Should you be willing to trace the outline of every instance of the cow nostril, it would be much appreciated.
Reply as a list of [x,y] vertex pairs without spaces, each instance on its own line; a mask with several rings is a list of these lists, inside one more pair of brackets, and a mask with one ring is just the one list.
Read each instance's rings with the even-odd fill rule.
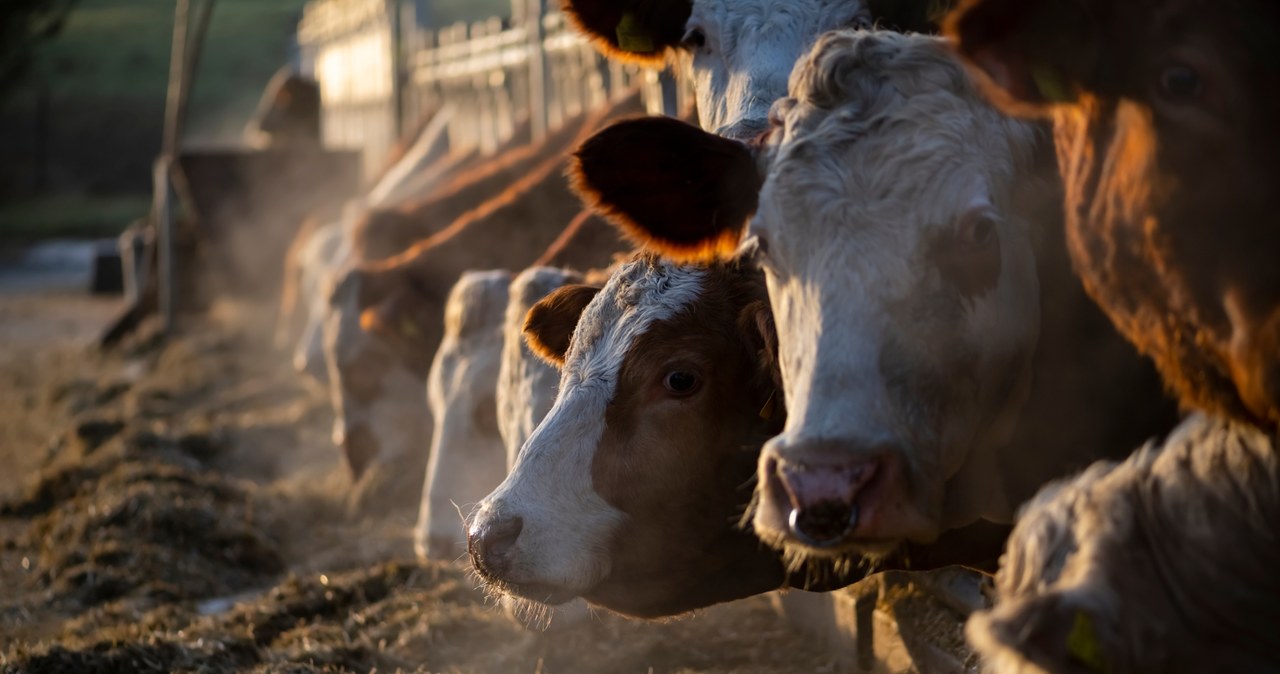
[[788,517],[788,525],[791,532],[800,542],[811,547],[822,548],[836,546],[857,528],[858,510],[857,505],[834,500],[824,500],[809,506],[792,508]]
[[508,557],[523,530],[523,518],[517,517],[494,518],[486,522],[482,522],[468,533],[468,549],[474,566],[485,576],[503,575],[509,561]]

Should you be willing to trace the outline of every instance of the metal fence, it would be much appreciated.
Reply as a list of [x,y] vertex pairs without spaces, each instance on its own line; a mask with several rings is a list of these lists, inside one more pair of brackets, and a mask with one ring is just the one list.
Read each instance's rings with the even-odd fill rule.
[[535,139],[573,115],[597,106],[638,84],[650,113],[674,114],[685,105],[688,93],[665,74],[607,61],[570,27],[561,12],[546,9],[547,0],[514,0],[511,16],[433,30],[418,26],[418,0],[313,0],[306,5],[298,31],[301,68],[320,82],[323,108],[322,134],[327,148],[362,150],[367,176],[377,171],[396,139],[448,103],[456,108],[447,125],[451,149],[477,148],[486,153],[494,151],[522,122],[530,122]]

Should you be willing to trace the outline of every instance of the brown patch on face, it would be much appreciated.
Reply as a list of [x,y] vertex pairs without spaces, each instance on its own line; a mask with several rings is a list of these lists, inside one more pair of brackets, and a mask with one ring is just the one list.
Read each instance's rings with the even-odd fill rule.
[[368,404],[380,397],[383,391],[383,380],[394,365],[390,352],[376,344],[365,344],[355,358],[351,358],[339,364],[342,390],[347,397],[358,404]]
[[581,314],[601,288],[594,286],[574,284],[560,287],[535,304],[526,315],[523,331],[526,342],[535,354],[557,368],[562,366],[574,332]]
[[573,187],[587,205],[608,218],[636,243],[679,261],[705,261],[730,258],[738,247],[744,227],[756,209],[762,180],[750,150],[742,143],[721,138],[683,122],[668,118],[650,117],[617,123],[591,137],[576,151],[569,172]]
[[585,596],[627,613],[661,615],[762,592],[782,585],[786,579],[776,553],[765,550],[754,536],[734,526],[751,497],[751,482],[761,444],[782,427],[782,412],[764,420],[759,412],[775,392],[764,340],[756,329],[764,299],[763,279],[757,273],[726,266],[712,266],[705,294],[688,310],[669,320],[655,324],[630,347],[618,376],[618,386],[606,413],[606,427],[592,463],[593,487],[603,499],[629,516],[613,544],[611,576]]

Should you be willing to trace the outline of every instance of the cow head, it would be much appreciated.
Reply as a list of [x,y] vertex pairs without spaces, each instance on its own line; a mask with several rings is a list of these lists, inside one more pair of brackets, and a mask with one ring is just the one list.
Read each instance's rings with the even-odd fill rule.
[[1280,178],[1280,57],[1273,46],[1280,40],[1280,6],[1267,0],[1238,0],[1217,4],[1185,0],[1106,1],[972,0],[951,16],[948,27],[1000,106],[1017,113],[1052,117],[1067,198],[1068,240],[1075,265],[1090,292],[1125,335],[1154,360],[1183,403],[1255,423],[1280,424],[1280,266],[1273,261],[1280,244],[1275,185]]
[[626,614],[641,616],[667,615],[776,588],[786,581],[779,558],[735,524],[750,496],[749,485],[760,443],[777,429],[781,413],[773,402],[775,386],[765,352],[770,339],[763,285],[757,275],[736,265],[680,266],[645,256],[622,266],[603,288],[566,285],[539,302],[529,313],[525,330],[532,348],[562,368],[560,392],[554,406],[523,447],[511,474],[481,505],[469,523],[469,548],[475,568],[488,582],[505,591],[538,602],[556,604],[577,596]]
[[427,378],[427,397],[433,422],[432,442],[416,535],[418,552],[426,557],[451,561],[465,551],[461,511],[480,500],[506,476],[506,463],[497,425],[495,398],[503,336],[503,325],[511,274],[505,271],[466,272],[452,288],[445,308],[444,333]]
[[693,83],[701,127],[724,136],[746,140],[763,130],[770,103],[785,94],[787,77],[793,64],[821,33],[837,28],[870,23],[863,1],[853,0],[561,0],[562,9],[607,55],[657,66],[670,58],[680,63]]
[[328,368],[331,402],[335,413],[334,442],[342,448],[351,472],[357,480],[373,462],[408,458],[424,453],[423,438],[430,434],[429,422],[423,412],[425,378],[431,354],[440,339],[440,301],[400,274],[357,268],[344,272],[332,291],[323,327],[325,360]]
[[795,68],[789,97],[774,107],[772,134],[756,158],[744,146],[665,119],[617,124],[586,143],[577,153],[576,176],[583,193],[643,243],[670,255],[693,259],[724,258],[736,242],[764,268],[778,328],[779,360],[789,411],[785,428],[761,453],[754,525],[764,539],[806,555],[880,554],[905,541],[924,542],[976,518],[1004,519],[1011,516],[994,458],[1025,398],[1039,323],[1038,286],[1031,231],[1014,204],[1035,145],[1033,128],[1003,117],[983,102],[944,43],[933,37],[851,31],[827,34]]

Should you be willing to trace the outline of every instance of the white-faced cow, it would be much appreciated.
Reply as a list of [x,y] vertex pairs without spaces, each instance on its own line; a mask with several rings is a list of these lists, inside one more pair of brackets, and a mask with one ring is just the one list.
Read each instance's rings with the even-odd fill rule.
[[1195,414],[1160,445],[1151,443],[1122,463],[1100,462],[1077,477],[1046,488],[1024,507],[996,576],[996,606],[971,618],[966,633],[993,672],[1259,672],[1280,670],[1280,541],[1275,524],[1280,521],[1280,459],[1273,438],[1255,428]]
[[501,482],[507,473],[504,447],[499,434],[495,400],[511,274],[507,270],[464,273],[449,293],[444,312],[444,331],[427,379],[427,402],[434,426],[415,539],[416,551],[423,557],[452,561],[465,551],[461,514]]
[[[642,241],[673,257],[700,259],[749,254],[764,267],[779,337],[779,361],[790,414],[784,429],[761,453],[754,526],[761,538],[804,555],[882,554],[904,541],[926,542],[977,519],[1010,522],[1016,505],[1049,478],[1085,464],[1123,438],[1132,446],[1171,418],[1148,367],[1110,331],[1092,332],[1098,317],[1071,277],[1053,227],[1036,226],[1027,213],[1054,214],[1056,193],[1036,170],[1037,128],[1004,117],[984,102],[943,40],[919,35],[842,31],[825,35],[795,68],[788,97],[774,106],[772,131],[757,159],[745,146],[668,120],[639,120],[613,126],[584,145],[578,154],[578,182],[588,197]],[[1086,420],[1106,400],[1131,407]],[[1081,373],[1082,354],[1106,371]]]
[[1022,0],[972,0],[953,16],[949,29],[964,54],[983,72],[998,103],[1011,111],[1052,117],[1067,197],[1067,225],[1071,254],[1088,290],[1130,340],[1152,358],[1185,405],[1274,429],[1280,426],[1280,248],[1280,195],[1274,187],[1280,180],[1280,61],[1275,46],[1280,39],[1280,5],[1270,0],[1235,0],[1219,4],[1194,0],[1080,1]]

